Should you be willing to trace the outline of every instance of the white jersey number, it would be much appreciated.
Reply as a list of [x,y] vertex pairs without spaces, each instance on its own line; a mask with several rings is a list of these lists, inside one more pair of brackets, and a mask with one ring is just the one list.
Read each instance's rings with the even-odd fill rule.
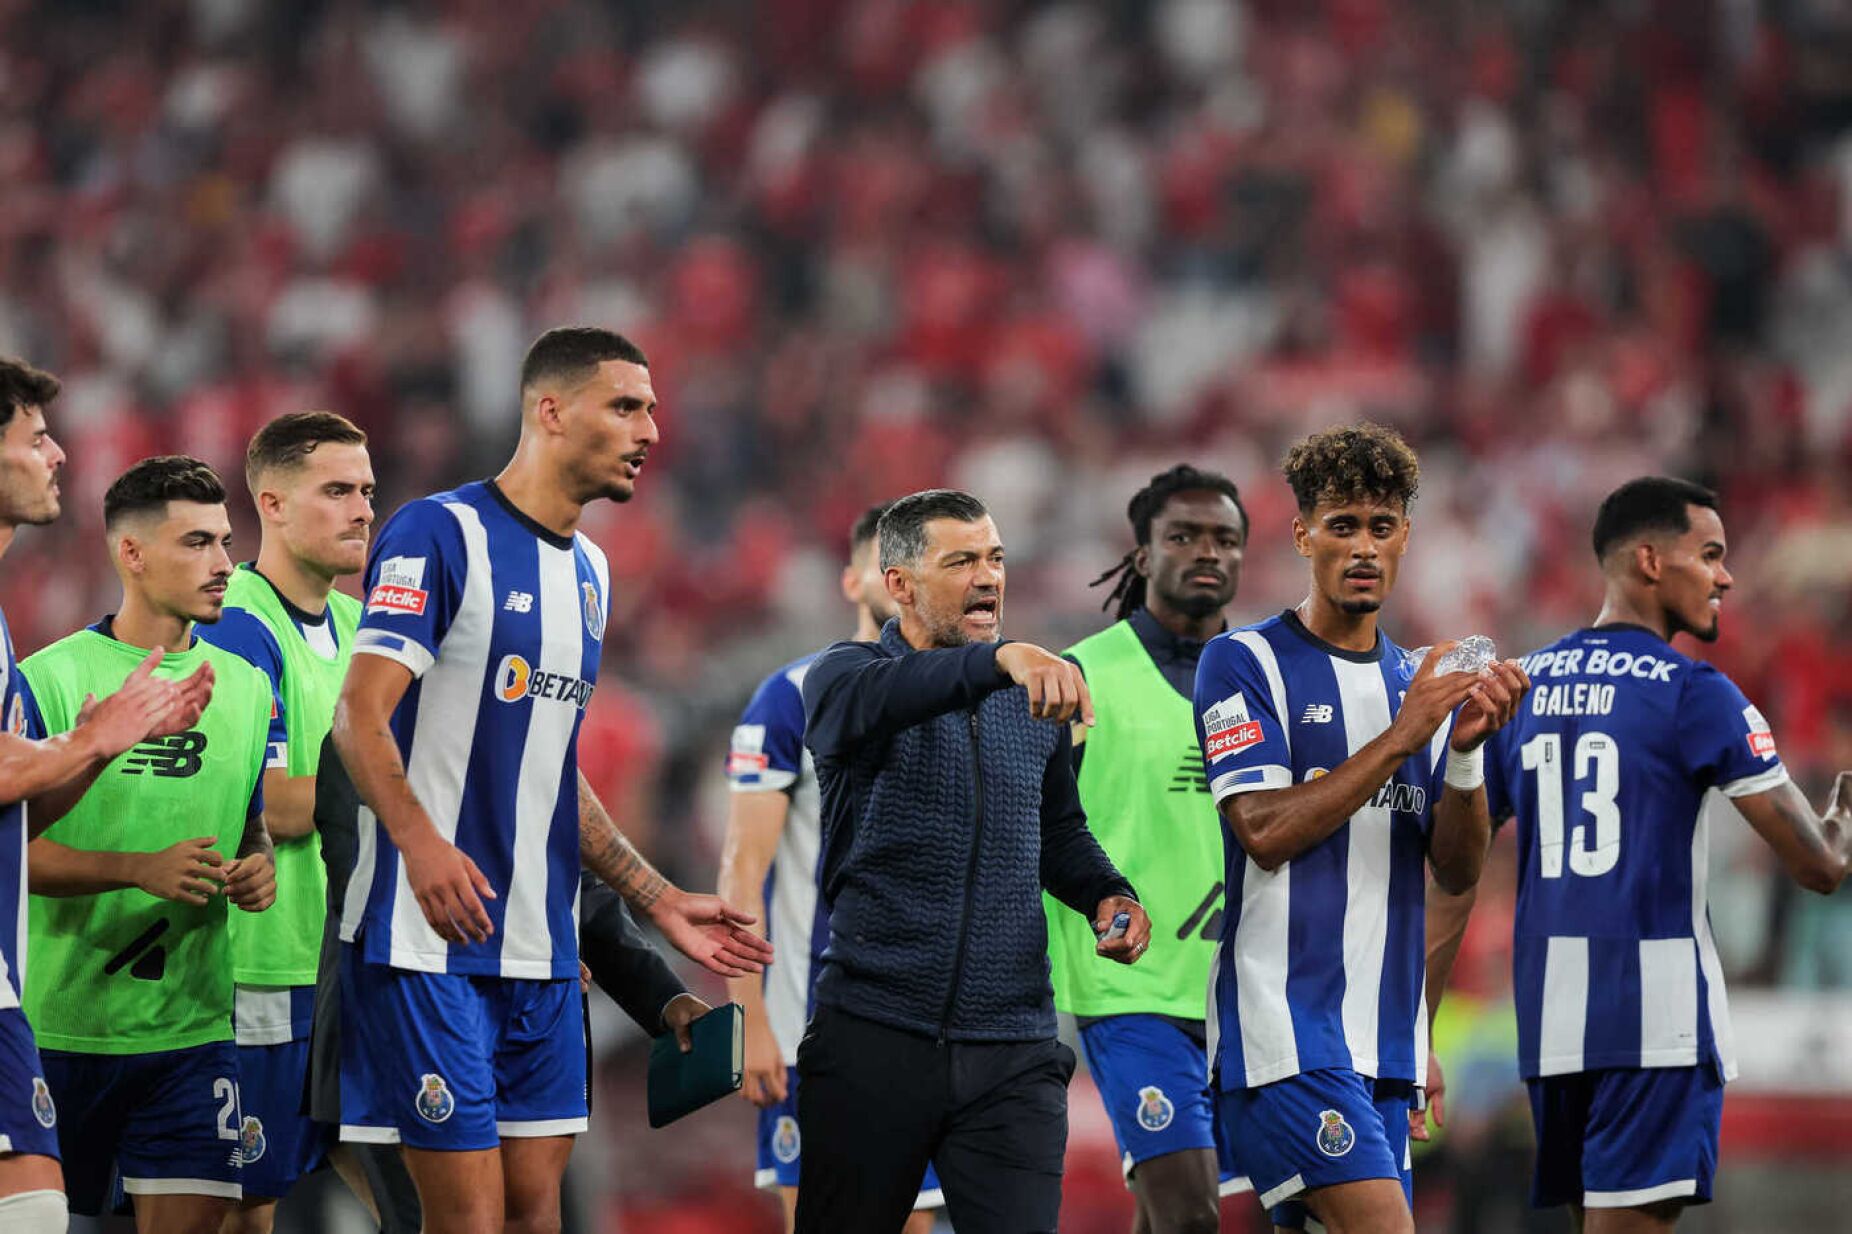
[[[1592,782],[1580,797],[1580,809],[1593,819],[1593,827],[1577,821],[1568,838],[1568,864],[1573,874],[1595,878],[1615,869],[1620,856],[1621,820],[1618,804],[1620,748],[1613,736],[1598,732],[1583,732],[1574,747],[1574,783]],[[1562,877],[1565,840],[1565,781],[1560,734],[1540,734],[1520,748],[1523,770],[1537,772],[1537,821],[1540,850],[1540,872],[1544,878]]]

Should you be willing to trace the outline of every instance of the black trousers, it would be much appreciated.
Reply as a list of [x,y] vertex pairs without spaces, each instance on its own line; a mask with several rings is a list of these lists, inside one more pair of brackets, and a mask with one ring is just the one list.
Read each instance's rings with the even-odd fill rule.
[[928,1161],[936,1165],[952,1226],[961,1234],[1055,1234],[1067,1133],[1067,1087],[1077,1063],[1073,1051],[1053,1038],[1030,1042],[945,1044],[827,1007],[819,1007],[798,1050],[798,1118],[802,1151],[796,1220],[797,1234],[897,1234],[909,1215]]

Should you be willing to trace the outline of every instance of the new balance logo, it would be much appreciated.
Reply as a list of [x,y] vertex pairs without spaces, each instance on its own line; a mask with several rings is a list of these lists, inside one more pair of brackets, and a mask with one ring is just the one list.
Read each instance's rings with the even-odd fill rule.
[[185,778],[198,774],[203,764],[202,756],[207,744],[207,737],[199,731],[191,730],[182,733],[145,742],[133,748],[125,757],[121,767],[122,774],[139,775],[148,772],[160,777]]
[[533,606],[533,594],[520,591],[511,591],[508,595],[504,607],[504,611],[520,613],[527,613],[531,611]]
[[1326,704],[1308,704],[1301,716],[1300,723],[1323,724],[1331,722],[1334,717],[1334,709],[1332,705]]
[[1169,781],[1166,791],[1172,793],[1207,793],[1209,788],[1200,752],[1193,744],[1183,754]]

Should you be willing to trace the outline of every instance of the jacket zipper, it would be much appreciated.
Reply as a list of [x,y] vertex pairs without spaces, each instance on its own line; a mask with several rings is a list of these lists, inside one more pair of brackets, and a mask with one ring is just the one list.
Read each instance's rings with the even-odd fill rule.
[[950,1022],[960,984],[967,951],[973,900],[984,822],[983,795],[978,713],[975,708],[968,713],[974,767],[975,824],[972,837],[963,905],[951,979],[942,1015],[938,1044],[947,1045]]

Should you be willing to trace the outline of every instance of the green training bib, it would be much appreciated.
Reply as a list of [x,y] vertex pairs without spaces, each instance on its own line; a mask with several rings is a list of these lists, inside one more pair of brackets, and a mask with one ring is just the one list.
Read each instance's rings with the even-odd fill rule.
[[1204,777],[1191,700],[1180,695],[1162,675],[1129,623],[1121,621],[1069,648],[1087,676],[1097,724],[1087,732],[1077,784],[1090,828],[1114,864],[1136,887],[1153,926],[1149,951],[1130,967],[1097,956],[1090,922],[1047,896],[1052,983],[1058,1009],[1086,1017],[1141,1013],[1201,1020],[1206,1016],[1208,973],[1218,944],[1223,900],[1222,826]]
[[[160,899],[134,888],[70,898],[31,896],[24,1010],[42,1048],[101,1054],[149,1053],[232,1039],[233,978],[225,897],[216,894],[200,907]],[[155,674],[179,680],[210,660],[216,675],[212,699],[192,730],[142,744],[112,760],[77,805],[44,836],[78,850],[155,851],[194,837],[217,836],[216,850],[229,862],[238,848],[265,759],[272,696],[267,676],[233,654],[196,639],[187,651],[166,655]],[[50,735],[70,730],[86,694],[105,697],[116,690],[147,653],[89,629],[53,644],[20,663]]]
[[[241,564],[228,583],[225,607],[243,609],[266,625],[280,650],[283,664],[280,690],[287,741],[288,776],[315,776],[351,653],[361,610],[360,602],[338,591],[329,594],[327,611],[337,651],[329,658],[308,645],[285,601],[261,574]],[[326,909],[326,874],[317,833],[276,842],[277,902],[266,912],[257,915],[234,913],[231,919],[234,980],[245,985],[291,986],[315,984]]]

